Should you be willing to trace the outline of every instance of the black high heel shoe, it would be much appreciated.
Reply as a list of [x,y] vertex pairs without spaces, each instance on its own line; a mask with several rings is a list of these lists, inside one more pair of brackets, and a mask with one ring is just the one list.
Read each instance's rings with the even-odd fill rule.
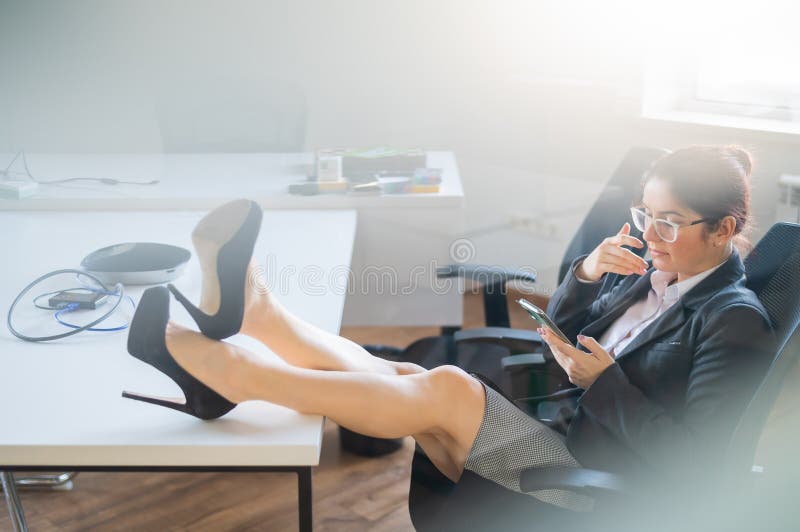
[[[209,338],[220,340],[238,333],[243,319],[246,276],[247,269],[261,224],[262,211],[258,204],[249,200],[235,200],[219,207],[205,216],[198,224],[192,233],[193,243],[199,259],[205,263],[206,269],[203,274],[214,276],[218,285],[219,302],[217,311],[212,315],[207,314],[195,306],[170,283],[168,287],[175,297],[187,310],[197,324],[202,333]],[[214,264],[213,270],[207,267]]]
[[169,399],[123,391],[123,397],[171,408],[205,420],[219,418],[237,405],[229,401],[186,372],[173,358],[166,347],[165,331],[169,317],[169,292],[163,286],[151,287],[145,291],[137,308],[130,326],[127,347],[130,354],[157,369],[171,378],[183,391],[185,398],[184,403],[177,399]]

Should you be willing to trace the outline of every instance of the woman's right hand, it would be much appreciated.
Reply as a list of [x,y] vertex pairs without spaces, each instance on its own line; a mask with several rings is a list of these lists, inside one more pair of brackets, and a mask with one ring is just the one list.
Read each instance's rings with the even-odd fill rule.
[[605,239],[585,258],[575,272],[580,279],[588,281],[598,281],[606,272],[617,273],[623,275],[639,274],[643,275],[647,270],[648,265],[646,261],[628,249],[621,248],[625,245],[637,248],[641,248],[645,245],[638,239],[630,235],[630,225],[625,223],[617,235]]

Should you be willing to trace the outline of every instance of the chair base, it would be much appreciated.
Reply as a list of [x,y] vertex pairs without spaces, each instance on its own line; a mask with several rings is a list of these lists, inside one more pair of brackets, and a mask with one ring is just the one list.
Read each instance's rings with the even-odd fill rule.
[[594,529],[586,522],[586,515],[573,513],[539,501],[529,495],[513,492],[466,469],[457,483],[451,481],[438,471],[423,452],[418,449],[413,458],[409,496],[409,511],[413,527],[419,532],[460,532],[466,530],[478,532],[493,532],[501,530],[511,532],[581,532]]
[[403,446],[403,438],[387,439],[370,437],[356,432],[351,431],[343,427],[339,427],[339,435],[341,448],[349,452],[363,456],[375,457],[389,454],[398,450]]

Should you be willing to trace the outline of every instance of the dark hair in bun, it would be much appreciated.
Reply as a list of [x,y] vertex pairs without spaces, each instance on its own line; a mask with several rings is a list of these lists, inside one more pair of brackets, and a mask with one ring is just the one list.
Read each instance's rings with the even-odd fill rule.
[[749,228],[750,218],[750,178],[753,166],[752,156],[739,146],[728,146],[692,146],[680,149],[665,155],[654,162],[642,178],[642,189],[649,180],[656,178],[663,180],[668,183],[674,196],[686,206],[696,212],[702,217],[712,219],[707,224],[712,230],[716,228],[720,220],[726,216],[733,216],[736,222],[734,244],[741,250],[749,248],[749,243],[742,233]]

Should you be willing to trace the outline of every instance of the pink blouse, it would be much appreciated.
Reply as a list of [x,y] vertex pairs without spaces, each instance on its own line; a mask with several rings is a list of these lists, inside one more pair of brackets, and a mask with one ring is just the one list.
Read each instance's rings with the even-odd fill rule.
[[[686,293],[719,268],[725,261],[718,265],[684,280],[673,284],[677,277],[677,273],[655,270],[650,276],[651,289],[645,298],[638,301],[629,307],[626,312],[610,325],[598,341],[609,354],[616,358],[635,337],[673,305]],[[579,278],[580,282],[587,282]]]

